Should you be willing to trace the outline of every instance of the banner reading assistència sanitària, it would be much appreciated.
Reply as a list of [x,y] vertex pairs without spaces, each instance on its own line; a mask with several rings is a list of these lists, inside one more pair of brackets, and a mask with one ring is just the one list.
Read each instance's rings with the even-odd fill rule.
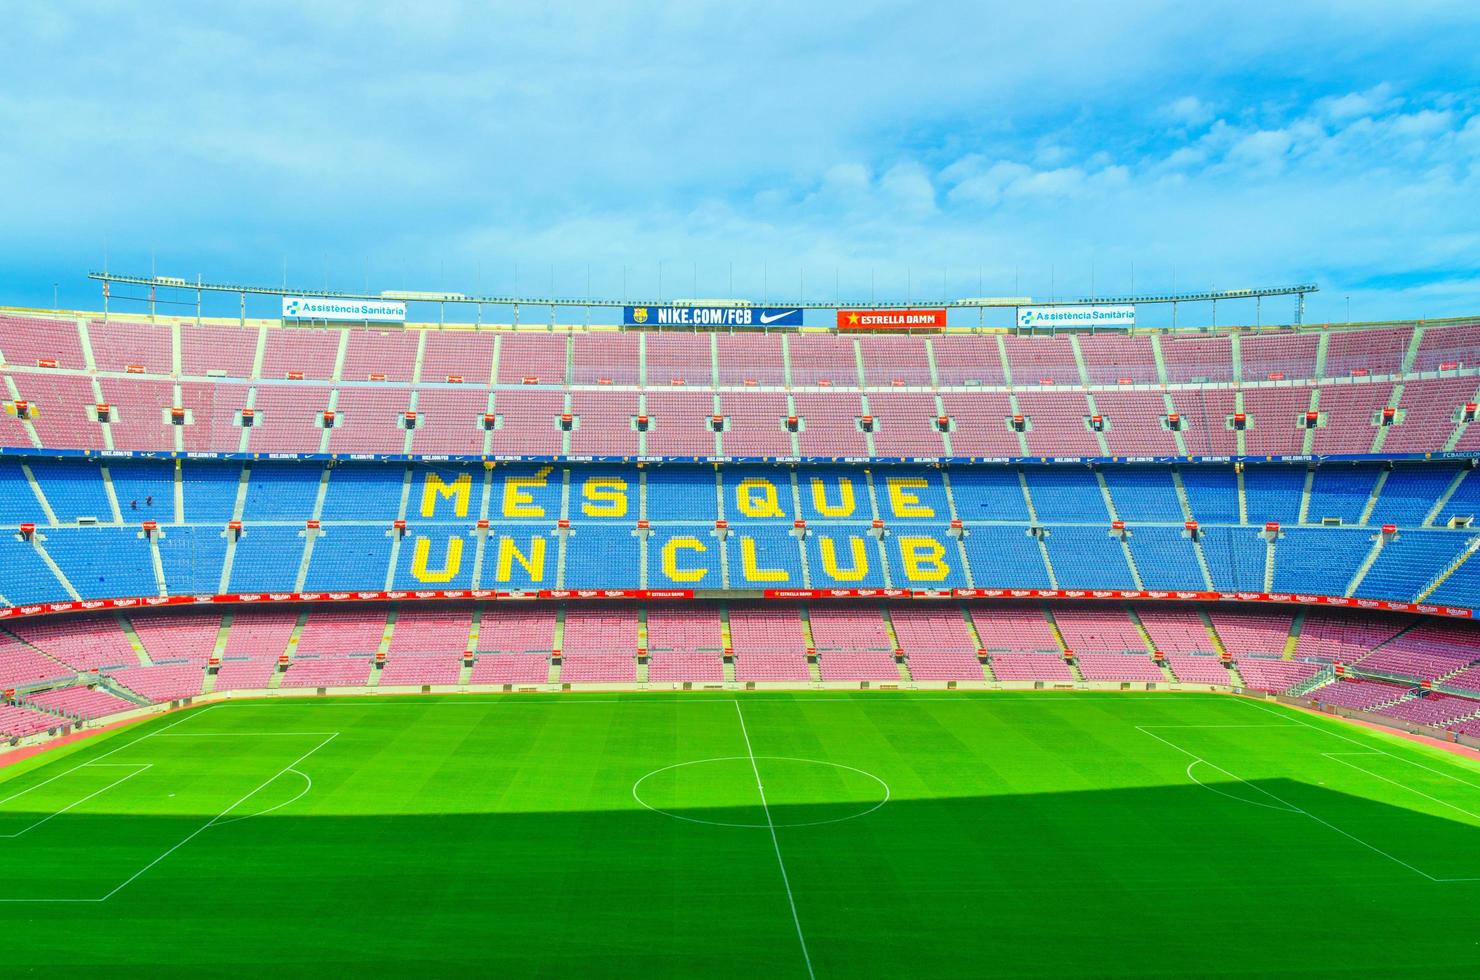
[[289,320],[404,322],[408,314],[405,302],[382,300],[345,299],[329,297],[286,297],[282,298],[282,319]]
[[803,314],[801,308],[768,308],[729,306],[676,306],[637,305],[624,307],[624,324],[631,326],[729,327],[753,328],[798,327],[803,324]]
[[1016,323],[1018,327],[1047,327],[1064,326],[1124,328],[1135,326],[1135,307],[1131,305],[1076,305],[1068,306],[1018,307]]

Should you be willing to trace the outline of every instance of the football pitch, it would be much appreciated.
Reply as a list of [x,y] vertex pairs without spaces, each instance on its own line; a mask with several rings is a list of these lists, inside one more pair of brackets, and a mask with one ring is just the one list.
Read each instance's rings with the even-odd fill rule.
[[1207,694],[760,692],[742,695],[523,695],[237,701],[190,709],[32,758],[0,772],[0,914],[7,940],[0,973],[72,975],[672,975],[798,977],[1014,975],[1476,975],[1480,968],[1480,766],[1423,745],[1269,704]]

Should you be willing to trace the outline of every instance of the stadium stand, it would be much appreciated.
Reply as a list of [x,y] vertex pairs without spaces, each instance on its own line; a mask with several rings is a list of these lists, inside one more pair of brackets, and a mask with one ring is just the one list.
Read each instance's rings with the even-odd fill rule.
[[[121,600],[119,611],[79,617],[11,616],[0,623],[0,680],[41,719],[84,718],[217,692],[370,687],[871,683],[1206,684],[1300,694],[1416,724],[1466,726],[1477,674],[1470,627],[1419,615],[1480,608],[1479,478],[1471,474],[1480,326],[1468,323],[1134,334],[855,336],[813,331],[748,335],[590,330],[351,330],[0,316],[0,379],[7,384],[0,459],[0,607]],[[390,606],[138,610],[137,603],[216,596],[390,597]],[[425,590],[535,592],[546,601],[419,604]],[[926,592],[946,602],[837,604],[831,592]],[[698,601],[592,604],[579,595],[670,590]],[[1331,609],[1327,601],[1394,606],[1398,612]],[[1291,607],[1213,601],[1216,597],[1291,600]],[[43,723],[21,706],[16,729]]]

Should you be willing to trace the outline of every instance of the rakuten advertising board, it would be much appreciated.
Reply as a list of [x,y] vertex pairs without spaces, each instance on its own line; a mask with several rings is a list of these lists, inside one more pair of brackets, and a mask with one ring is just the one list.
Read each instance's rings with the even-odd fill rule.
[[837,329],[841,331],[877,331],[940,330],[946,326],[947,312],[944,308],[934,309],[909,309],[873,310],[841,309],[837,311]]
[[1131,305],[1102,306],[1094,305],[1075,306],[1021,307],[1017,310],[1017,326],[1026,328],[1039,327],[1095,327],[1126,328],[1135,326],[1135,307]]
[[282,298],[282,320],[405,322],[407,314],[405,302],[377,300],[344,299],[327,297],[286,297]]

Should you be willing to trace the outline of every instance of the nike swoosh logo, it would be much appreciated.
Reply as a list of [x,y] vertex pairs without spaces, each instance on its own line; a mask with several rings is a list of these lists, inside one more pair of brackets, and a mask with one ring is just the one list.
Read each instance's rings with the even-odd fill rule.
[[789,310],[771,315],[761,314],[759,318],[761,324],[765,325],[790,316],[799,311],[795,310]]

